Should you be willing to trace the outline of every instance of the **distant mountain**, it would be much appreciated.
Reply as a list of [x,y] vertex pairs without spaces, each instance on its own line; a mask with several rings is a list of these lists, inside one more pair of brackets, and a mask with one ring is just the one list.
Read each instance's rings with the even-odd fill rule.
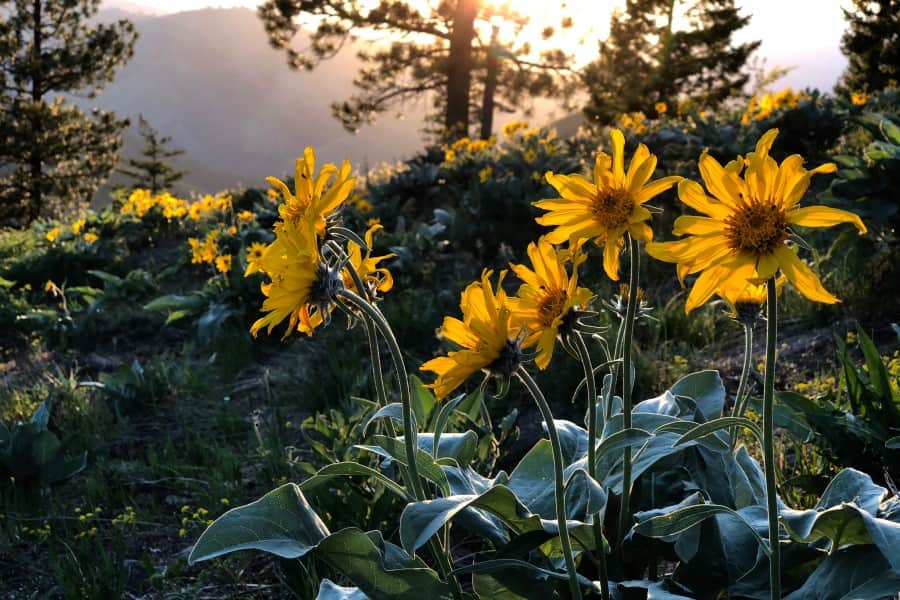
[[312,72],[291,72],[282,53],[269,46],[262,24],[253,11],[246,9],[211,9],[157,16],[112,9],[99,15],[104,21],[130,17],[139,32],[134,58],[118,72],[116,79],[94,99],[77,101],[85,107],[97,106],[131,118],[135,127],[127,134],[124,157],[134,156],[141,146],[135,130],[139,113],[163,134],[173,136],[173,146],[186,150],[181,167],[189,170],[185,188],[209,191],[241,184],[263,186],[266,175],[282,175],[293,169],[293,161],[307,145],[313,145],[323,161],[336,161],[347,158],[359,167],[402,159],[422,147],[424,104],[405,106],[404,118],[384,114],[375,126],[367,127],[355,135],[345,131],[330,113],[330,102],[349,97],[359,63],[352,45]]

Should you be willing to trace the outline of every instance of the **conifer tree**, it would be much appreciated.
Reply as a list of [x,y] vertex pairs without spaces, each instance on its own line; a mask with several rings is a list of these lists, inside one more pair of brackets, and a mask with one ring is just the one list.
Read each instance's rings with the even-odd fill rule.
[[160,136],[159,132],[148,123],[142,115],[139,118],[139,132],[144,144],[141,150],[141,158],[132,158],[126,160],[127,167],[120,169],[122,173],[133,180],[132,190],[138,188],[150,190],[153,195],[167,189],[182,179],[186,172],[177,170],[166,161],[170,159],[184,154],[184,150],[167,148],[172,141],[171,136]]
[[600,43],[598,59],[586,68],[583,75],[590,92],[590,100],[585,110],[589,120],[606,124],[624,112],[641,111],[651,116],[656,114],[655,104],[662,102],[669,106],[689,100],[697,108],[712,107],[730,96],[739,94],[750,77],[744,68],[750,56],[760,46],[758,41],[735,45],[732,40],[733,34],[748,24],[750,17],[741,15],[733,0],[627,0],[625,10],[612,14],[609,37]]
[[[350,130],[354,130],[405,101],[433,91],[433,117],[439,129],[455,135],[468,135],[470,122],[481,121],[483,134],[490,126],[494,110],[525,107],[537,96],[557,96],[563,89],[562,81],[572,76],[567,55],[557,49],[547,47],[555,31],[555,27],[545,27],[541,51],[516,38],[528,21],[505,6],[500,8],[481,0],[429,0],[421,10],[408,0],[381,0],[371,9],[356,0],[268,0],[258,10],[273,45],[287,51],[291,67],[311,69],[333,56],[357,34],[391,36],[396,40],[387,45],[370,44],[358,53],[365,64],[353,81],[359,92],[347,100],[333,104],[334,115]],[[308,49],[298,50],[290,44],[300,31],[300,17],[313,17],[319,25],[310,35]],[[500,22],[508,33],[505,40],[492,35],[493,27]],[[568,27],[572,20],[561,17],[559,27]]]
[[853,6],[851,10],[844,9],[844,16],[849,25],[841,40],[841,49],[848,59],[848,65],[837,90],[844,93],[861,92],[876,92],[890,86],[900,85],[900,0],[853,0]]
[[112,113],[95,110],[88,114],[58,95],[66,93],[92,96],[103,84],[112,81],[116,69],[132,57],[136,34],[131,23],[124,20],[107,24],[91,22],[99,8],[100,0],[0,0],[0,180],[0,223],[26,225],[43,213],[57,210],[72,203],[87,201],[115,167],[127,120],[119,120]]

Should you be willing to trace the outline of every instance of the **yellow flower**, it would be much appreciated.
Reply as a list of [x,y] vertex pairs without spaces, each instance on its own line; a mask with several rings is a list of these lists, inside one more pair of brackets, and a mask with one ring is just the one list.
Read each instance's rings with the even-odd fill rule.
[[202,201],[198,201],[191,204],[188,209],[188,215],[190,219],[194,221],[198,221],[202,219],[204,215],[203,205]]
[[60,233],[60,227],[54,227],[45,234],[46,240],[54,244]]
[[260,270],[258,266],[259,261],[261,260],[267,248],[265,244],[259,242],[255,242],[250,244],[247,250],[247,267],[243,276],[247,276]]
[[276,325],[288,318],[288,327],[283,339],[288,337],[295,329],[311,336],[315,328],[324,322],[324,312],[332,310],[321,298],[321,290],[325,287],[328,274],[320,259],[314,226],[304,219],[276,223],[276,239],[266,250],[257,264],[259,270],[269,276],[271,282],[262,285],[262,292],[265,297],[261,311],[268,313],[252,324],[251,333],[255,336],[265,326],[270,334]]
[[456,156],[456,151],[451,149],[450,149],[445,152],[445,162],[452,162],[455,160]]
[[51,280],[47,280],[44,287],[44,291],[49,293],[50,292],[57,288],[56,283]]
[[374,218],[369,218],[366,222],[366,227],[371,227],[375,225],[379,225],[381,223],[380,218],[376,217],[372,217]]
[[706,216],[682,216],[675,220],[674,234],[689,236],[679,241],[648,244],[647,253],[662,261],[677,263],[678,276],[682,282],[686,275],[701,272],[687,299],[686,311],[690,312],[707,301],[718,289],[747,282],[762,283],[774,276],[780,270],[802,295],[815,302],[834,303],[839,300],[825,290],[819,278],[798,257],[795,249],[787,245],[791,226],[812,227],[829,227],[842,223],[852,223],[863,234],[867,230],[858,216],[847,211],[821,206],[798,208],[798,203],[809,186],[813,174],[834,172],[837,167],[831,162],[808,171],[802,167],[803,159],[798,155],[789,156],[779,165],[768,155],[778,130],[773,128],[761,137],[754,152],[725,166],[704,152],[699,161],[700,171],[709,192],[714,198],[709,197],[698,183],[684,179],[678,186],[679,197],[684,203]]
[[72,225],[72,231],[74,235],[79,235],[83,228],[86,222],[85,219],[79,219],[74,221]]
[[462,320],[445,316],[439,335],[462,348],[449,353],[445,356],[437,357],[423,364],[419,369],[436,373],[437,377],[434,383],[427,386],[433,388],[437,398],[441,400],[461,385],[474,373],[493,367],[509,366],[515,362],[515,358],[508,355],[517,351],[516,341],[521,327],[512,323],[508,299],[501,286],[506,271],[501,273],[495,291],[490,282],[491,271],[484,270],[480,281],[471,283],[461,294]]
[[[348,241],[348,255],[351,264],[363,282],[378,292],[385,293],[391,290],[393,286],[393,278],[388,269],[383,267],[379,268],[378,265],[381,261],[395,257],[394,253],[375,257],[371,256],[374,234],[383,228],[379,223],[370,227],[366,232],[364,238],[365,243],[368,248],[363,257],[362,248],[353,241]],[[342,273],[342,279],[346,287],[359,294],[349,270],[345,269]]]
[[361,213],[366,214],[371,212],[373,208],[372,204],[368,201],[361,198],[355,204],[357,210]]
[[558,175],[548,171],[545,178],[559,193],[561,198],[538,201],[535,206],[550,212],[536,219],[539,224],[556,227],[546,238],[553,245],[574,239],[591,238],[599,245],[605,244],[603,260],[606,273],[614,281],[618,280],[619,259],[626,232],[637,240],[652,241],[652,230],[646,222],[651,218],[651,212],[642,205],[673,186],[680,178],[675,176],[663,178],[647,183],[655,170],[657,159],[643,143],[639,145],[626,172],[624,165],[625,140],[621,131],[613,129],[611,133],[613,151],[611,157],[602,151],[597,155],[592,181],[580,175]]
[[255,214],[251,211],[245,210],[240,212],[236,215],[239,221],[244,222],[252,222],[255,218]]
[[485,183],[493,174],[493,169],[489,164],[479,172],[479,178],[481,183]]
[[284,221],[296,221],[302,217],[314,224],[316,232],[323,237],[325,233],[326,219],[348,198],[356,182],[356,177],[350,177],[351,165],[347,160],[343,162],[339,171],[334,164],[325,164],[315,176],[315,154],[313,148],[307,147],[304,151],[304,156],[295,161],[294,193],[282,181],[274,177],[267,178],[267,182],[281,192],[285,202],[279,206],[279,213]]
[[851,101],[853,105],[858,106],[864,106],[867,102],[867,95],[863,92],[855,92],[851,94]]
[[655,109],[658,114],[661,115],[665,114],[667,111],[667,104],[664,102],[657,102],[654,106]]
[[[767,283],[756,283],[732,279],[727,281],[715,292],[718,296],[726,301],[731,308],[733,317],[739,318],[746,310],[754,320],[760,308],[767,303]],[[786,279],[783,274],[776,279],[776,293],[780,295]]]
[[86,243],[91,244],[95,243],[99,240],[99,236],[96,234],[92,232],[86,232],[83,237]]
[[228,231],[230,235],[235,235],[238,233],[238,229],[236,226],[232,225],[230,227],[229,225]]
[[224,254],[216,257],[215,260],[215,266],[218,271],[222,273],[227,273],[230,271],[232,262],[232,255],[228,254]]
[[[576,242],[572,248],[558,251],[542,236],[537,242],[529,244],[527,252],[532,268],[523,265],[509,264],[512,270],[523,283],[519,288],[516,296],[510,302],[514,320],[522,324],[528,334],[523,344],[524,348],[537,345],[538,351],[535,362],[540,370],[546,369],[549,365],[560,328],[576,308],[584,306],[592,296],[590,289],[578,287],[577,269],[586,257],[580,251],[581,242]],[[568,274],[566,266],[570,256],[574,257],[571,278]]]
[[268,200],[273,203],[277,204],[279,200],[280,196],[279,192],[275,189],[269,188],[266,192]]
[[528,128],[528,124],[526,122],[518,121],[512,121],[505,124],[501,127],[501,131],[503,135],[507,138],[511,138],[517,131]]
[[535,161],[537,158],[537,153],[534,149],[530,149],[523,153],[523,158],[525,161],[530,163]]

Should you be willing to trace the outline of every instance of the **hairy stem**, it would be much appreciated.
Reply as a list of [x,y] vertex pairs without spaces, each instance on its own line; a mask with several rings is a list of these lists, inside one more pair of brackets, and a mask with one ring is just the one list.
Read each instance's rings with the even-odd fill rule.
[[582,597],[580,590],[571,542],[567,525],[567,516],[564,483],[564,472],[561,445],[551,410],[540,388],[524,367],[520,366],[515,373],[528,390],[538,407],[547,426],[548,434],[552,448],[555,486],[555,501],[560,540],[567,570],[570,594],[572,600]]
[[[628,297],[628,301],[624,323],[623,342],[623,428],[629,430],[632,426],[632,346],[634,326],[637,309],[637,294],[639,283],[639,242],[629,235],[628,237],[630,264],[630,271]],[[618,536],[617,541],[620,549],[625,536],[629,528],[631,518],[630,507],[631,480],[632,474],[632,448],[628,446],[624,449],[623,466],[623,476],[621,501],[618,525]]]
[[[594,371],[589,352],[581,333],[575,331],[571,337],[577,351],[584,370],[587,395],[588,461],[588,473],[593,479],[597,479],[597,465],[596,450],[598,435],[597,413],[598,409],[598,398]],[[604,600],[609,600],[609,588],[605,550],[602,533],[603,525],[598,513],[595,517],[593,526],[601,588],[601,595]]]
[[774,386],[777,340],[777,295],[774,277],[767,281],[767,336],[764,381],[763,410],[763,442],[767,503],[770,555],[770,582],[771,598],[775,600],[781,597],[779,529],[775,466],[774,437]]
[[[747,388],[752,359],[753,341],[753,335],[752,326],[748,323],[743,324],[745,341],[744,358],[738,387],[735,400],[735,404],[732,413],[732,417],[743,417],[746,410],[747,403],[749,396]],[[738,427],[733,427],[731,433],[731,446],[733,451],[736,444],[737,435],[739,431]]]

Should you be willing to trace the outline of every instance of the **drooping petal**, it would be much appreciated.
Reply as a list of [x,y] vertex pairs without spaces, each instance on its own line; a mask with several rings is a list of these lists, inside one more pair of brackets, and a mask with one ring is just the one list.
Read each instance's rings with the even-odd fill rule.
[[620,254],[622,242],[621,234],[611,234],[605,244],[603,254],[603,263],[604,269],[607,275],[612,281],[619,281],[618,269],[619,271]]
[[780,247],[775,253],[782,271],[787,278],[802,295],[812,301],[830,304],[838,303],[840,301],[825,289],[817,275],[806,265],[801,261],[794,251],[786,247]]
[[861,235],[867,233],[867,228],[857,214],[844,210],[823,206],[809,206],[788,211],[786,215],[787,219],[790,224],[806,227],[830,227],[844,223],[849,223],[855,226]]

